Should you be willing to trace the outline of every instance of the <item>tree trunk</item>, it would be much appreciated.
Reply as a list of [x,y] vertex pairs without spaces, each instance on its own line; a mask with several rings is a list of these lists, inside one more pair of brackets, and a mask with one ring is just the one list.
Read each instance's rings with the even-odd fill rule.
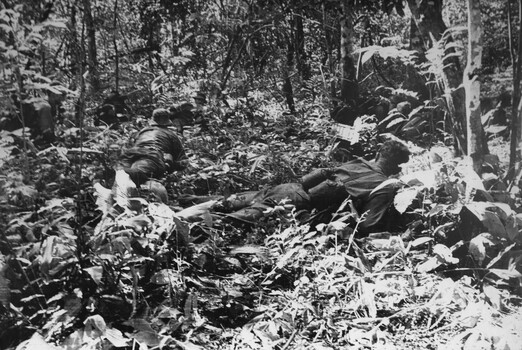
[[292,21],[294,32],[295,53],[297,68],[303,81],[309,80],[311,76],[310,66],[309,66],[305,48],[305,37],[304,33],[302,15],[298,13],[296,15],[294,12],[293,16]]
[[[71,74],[76,77],[80,68],[81,70],[82,64],[82,57],[81,53],[83,50],[78,40],[77,25],[77,9],[79,0],[73,0],[70,5],[70,16],[69,35],[69,39],[68,48],[69,54],[64,57],[69,57],[70,62],[69,67]],[[70,89],[75,90],[80,82],[76,79],[72,79]],[[75,113],[74,121],[75,125],[79,125],[78,113]]]
[[87,33],[87,37],[88,51],[87,50],[88,63],[90,70],[90,80],[92,87],[93,91],[98,91],[100,87],[98,72],[97,50],[96,41],[96,32],[95,30],[91,7],[91,0],[83,0],[84,14],[84,21],[86,28]]
[[[520,96],[520,79],[522,72],[522,25],[519,24],[518,43],[518,51],[515,55],[511,28],[512,24],[510,0],[507,1],[508,21],[508,39],[513,69],[513,81],[512,104],[512,112],[510,134],[510,155],[509,166],[506,177],[506,180],[512,180],[515,175],[517,156],[517,148],[520,135],[519,136],[518,124],[522,125],[520,122],[522,106]],[[522,14],[522,0],[518,0],[518,5],[519,19]]]
[[482,41],[483,33],[479,0],[468,0],[468,52],[467,65],[464,76],[464,85],[466,94],[467,130],[467,146],[468,154],[473,160],[473,166],[475,171],[480,174],[483,161],[486,151],[483,146],[484,144],[484,134],[481,122],[480,93],[480,86],[479,74],[482,64],[482,57],[483,45]]
[[291,74],[293,69],[294,63],[294,45],[290,41],[290,36],[287,39],[287,60],[286,65],[283,72],[284,76],[284,81],[282,89],[289,109],[290,113],[295,114],[296,110],[295,109],[295,104],[292,84],[291,79]]
[[[234,67],[231,64],[234,51],[241,39],[242,30],[240,26],[236,26],[235,30],[233,34],[229,36],[229,41],[226,55],[223,61],[222,66],[222,70],[220,86],[221,91],[225,90],[229,78],[232,71]],[[237,50],[237,57],[240,57],[242,49],[242,47]],[[245,43],[249,40],[245,39]]]
[[118,12],[118,0],[115,0],[114,5],[113,29],[113,44],[115,55],[115,83],[114,90],[119,93],[119,52],[117,42],[117,36],[118,28],[117,24]]
[[340,22],[341,30],[341,60],[342,68],[341,91],[341,100],[349,106],[355,108],[356,106],[358,95],[358,84],[356,80],[356,71],[355,62],[352,56],[353,48],[353,37],[354,33],[353,28],[354,15],[353,10],[354,5],[352,0],[343,0],[341,4]]
[[325,2],[323,2],[322,5],[323,23],[323,27],[325,42],[326,55],[329,71],[327,75],[328,81],[328,86],[330,90],[330,98],[334,99],[336,88],[335,79],[331,78],[334,76],[335,66],[333,60],[332,47],[332,43],[330,39],[330,33],[327,26],[328,20]]
[[[455,52],[452,48],[445,50],[445,43],[440,43],[442,54],[442,64],[443,68],[442,79],[444,86],[447,106],[453,122],[450,128],[453,134],[456,144],[455,148],[458,153],[467,153],[466,132],[466,102],[465,91],[461,88],[462,82],[462,70],[458,58],[451,54]],[[430,48],[442,39],[442,35],[447,29],[442,17],[442,0],[407,0],[414,21],[417,28],[419,37],[425,50]],[[445,40],[452,41],[451,36]],[[420,42],[415,44],[420,46]]]

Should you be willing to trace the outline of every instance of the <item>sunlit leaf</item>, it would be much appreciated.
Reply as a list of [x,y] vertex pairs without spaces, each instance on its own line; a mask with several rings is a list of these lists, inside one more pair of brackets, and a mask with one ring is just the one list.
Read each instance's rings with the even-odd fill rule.
[[508,280],[512,278],[522,278],[522,274],[516,270],[498,269],[492,268],[494,269],[488,269],[488,271],[494,274],[503,279]]
[[129,217],[121,221],[119,224],[125,227],[131,227],[138,231],[140,231],[146,228],[151,226],[152,222],[149,218],[148,216],[142,214],[135,216]]
[[97,338],[103,336],[105,336],[107,328],[106,322],[105,321],[102,316],[98,315],[94,315],[86,318],[84,322],[86,334],[92,338]]
[[362,306],[366,308],[369,317],[375,318],[377,314],[377,308],[375,302],[375,296],[373,290],[375,285],[366,283],[367,282],[362,281],[360,285],[360,301]]
[[457,264],[459,261],[459,259],[452,256],[452,251],[446,246],[442,244],[436,244],[433,248],[433,253],[445,264]]
[[113,189],[115,201],[119,205],[123,208],[128,208],[129,204],[129,198],[133,196],[137,191],[136,185],[131,179],[129,175],[123,170],[117,170],[116,172],[114,184]]
[[416,239],[410,243],[411,247],[417,247],[426,243],[433,241],[433,238],[429,237],[421,237]]
[[265,161],[267,157],[264,155],[262,155],[257,157],[251,167],[249,172],[249,176],[252,176],[257,168]]
[[87,272],[91,277],[96,284],[100,285],[102,281],[103,273],[103,267],[101,266],[94,266],[92,267],[84,268],[83,270]]
[[113,346],[118,347],[125,347],[128,345],[129,339],[123,336],[122,332],[119,330],[115,328],[107,328],[105,333],[105,337]]
[[437,182],[437,175],[435,170],[423,170],[419,171],[413,172],[403,175],[400,180],[412,186],[418,185],[422,185],[428,188],[437,188],[438,183]]
[[111,190],[104,187],[99,183],[95,183],[93,187],[95,191],[94,194],[96,198],[96,204],[98,209],[102,212],[104,216],[108,214],[111,207],[112,207],[113,201],[112,192]]
[[495,263],[499,261],[503,256],[516,246],[516,243],[512,243],[512,244],[506,247],[500,252],[498,253],[496,257],[491,260],[486,267],[488,269],[495,265]]
[[483,292],[487,299],[495,309],[500,310],[502,305],[502,295],[500,291],[495,287],[491,285],[487,284],[486,283],[483,287]]
[[49,272],[52,268],[54,245],[58,238],[55,236],[48,236],[43,243],[40,268],[43,273],[47,275],[49,274]]
[[31,337],[29,340],[23,342],[16,347],[16,350],[32,350],[36,349],[41,350],[59,350],[60,348],[46,342],[42,336],[38,333],[35,332]]
[[394,205],[396,209],[400,214],[404,213],[417,197],[419,189],[420,188],[414,187],[407,187],[409,188],[404,188],[399,191],[396,195],[394,199]]

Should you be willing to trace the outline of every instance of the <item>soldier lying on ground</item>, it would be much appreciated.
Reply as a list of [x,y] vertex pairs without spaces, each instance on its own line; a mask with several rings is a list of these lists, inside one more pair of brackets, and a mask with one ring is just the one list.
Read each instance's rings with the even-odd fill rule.
[[394,185],[379,186],[391,176],[398,174],[401,170],[399,165],[408,161],[410,152],[404,144],[393,140],[384,142],[375,160],[370,162],[362,159],[353,160],[335,168],[318,169],[303,177],[299,183],[291,183],[283,184],[257,192],[251,192],[237,195],[222,202],[223,207],[236,211],[227,216],[245,222],[253,223],[263,217],[263,211],[277,204],[286,198],[298,210],[310,210],[315,209],[327,212],[335,212],[345,199],[351,197],[355,208],[360,215],[367,212],[365,219],[358,226],[358,233],[366,233],[387,230],[392,219],[388,214],[390,209],[393,210],[393,199],[398,186]]
[[151,125],[143,129],[137,134],[133,147],[127,150],[121,155],[118,167],[128,173],[130,177],[138,186],[153,178],[159,178],[170,172],[184,169],[183,160],[186,156],[183,146],[176,133],[167,127],[172,125],[169,111],[165,109],[157,109],[153,111]]

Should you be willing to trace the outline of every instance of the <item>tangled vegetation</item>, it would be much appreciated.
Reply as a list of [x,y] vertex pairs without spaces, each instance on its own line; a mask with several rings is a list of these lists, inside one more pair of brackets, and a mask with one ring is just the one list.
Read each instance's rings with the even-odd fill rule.
[[[2,205],[4,218],[2,300],[13,306],[3,309],[2,338],[7,346],[27,337],[31,340],[18,348],[49,347],[54,343],[65,349],[132,347],[197,349],[202,348],[293,348],[364,347],[401,348],[406,344],[435,348],[434,339],[443,343],[477,339],[486,342],[510,341],[497,335],[492,322],[519,302],[513,292],[520,291],[520,275],[515,268],[519,265],[520,217],[507,205],[495,201],[473,202],[479,180],[462,159],[449,158],[433,164],[427,151],[419,147],[407,170],[412,185],[398,194],[395,206],[413,218],[407,231],[398,235],[376,234],[364,239],[354,239],[346,225],[350,206],[341,207],[333,221],[312,227],[297,220],[291,207],[283,203],[266,214],[266,219],[252,230],[230,226],[204,204],[181,210],[182,200],[197,193],[214,194],[244,190],[292,179],[326,162],[325,155],[332,141],[317,132],[328,128],[332,122],[316,116],[268,120],[256,126],[238,114],[230,121],[213,120],[207,135],[198,131],[198,126],[188,131],[184,142],[190,146],[190,169],[170,177],[166,181],[172,201],[167,205],[147,196],[146,189],[138,199],[115,194],[101,185],[113,165],[106,149],[131,123],[120,130],[89,131],[82,149],[51,147],[37,153],[20,153],[4,158],[6,174],[2,181]],[[476,232],[463,248],[458,238]],[[289,125],[301,132],[282,138]],[[124,189],[129,179],[116,177],[116,184]],[[435,147],[431,157],[438,151],[442,156],[444,149]]]
[[[506,28],[502,3],[496,0],[482,6],[487,22],[482,92],[483,124],[489,150],[479,175],[469,157],[458,154],[458,119],[446,98],[460,89],[448,83],[447,60],[456,57],[463,65],[466,36],[460,25],[466,16],[461,0],[445,4],[444,11],[452,26],[427,51],[405,42],[412,14],[403,12],[416,1],[354,1],[354,56],[359,56],[356,79],[361,94],[352,105],[343,100],[336,78],[341,66],[339,2],[328,1],[299,5],[295,2],[189,1],[41,1],[13,4],[7,0],[0,5],[1,99],[0,130],[0,349],[280,349],[518,349],[522,343],[520,332],[522,281],[522,187],[520,167],[509,168],[509,127],[517,101],[510,81],[518,69],[509,59],[508,39],[499,36]],[[265,212],[263,219],[253,225],[233,223],[213,208],[219,200],[233,194],[297,180],[312,169],[333,165],[354,157],[373,158],[380,144],[387,138],[400,138],[413,152],[399,179],[407,185],[396,194],[394,206],[406,223],[401,232],[375,232],[364,238],[355,234],[366,213],[356,213],[348,197],[330,220],[317,224],[284,200]],[[209,97],[195,122],[182,122],[178,130],[188,155],[188,168],[162,178],[169,200],[158,198],[152,188],[136,186],[124,171],[114,170],[119,158],[157,106],[175,109],[201,91]],[[52,139],[24,117],[23,104],[30,97],[44,97],[50,103],[57,100]],[[125,92],[126,110],[113,114],[110,124],[100,117],[108,90]],[[90,27],[96,34],[98,53],[91,56]],[[8,127],[14,116],[20,127]]]

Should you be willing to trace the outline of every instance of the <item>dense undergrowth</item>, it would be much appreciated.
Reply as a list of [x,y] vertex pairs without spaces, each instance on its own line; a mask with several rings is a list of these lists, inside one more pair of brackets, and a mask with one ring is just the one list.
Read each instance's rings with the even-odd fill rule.
[[[516,186],[509,189],[501,185],[502,165],[492,161],[488,177],[480,179],[465,159],[455,159],[441,144],[429,150],[410,144],[414,155],[404,171],[408,186],[398,194],[394,205],[410,222],[404,232],[375,234],[357,240],[348,224],[350,218],[365,219],[350,211],[349,201],[343,204],[331,221],[317,225],[302,222],[293,208],[282,202],[254,227],[231,226],[223,217],[208,210],[213,198],[297,179],[311,169],[332,163],[327,154],[333,145],[332,125],[328,118],[310,114],[296,117],[278,112],[252,119],[239,112],[226,118],[210,117],[204,131],[198,126],[191,127],[182,135],[191,160],[188,169],[164,179],[171,199],[166,203],[159,202],[143,188],[138,198],[118,189],[131,187],[124,173],[114,173],[113,167],[120,149],[128,145],[128,136],[139,127],[133,123],[124,124],[118,130],[87,128],[81,141],[79,129],[63,129],[59,144],[39,151],[20,142],[19,135],[2,134],[2,168],[5,175],[0,178],[1,235],[0,288],[0,336],[2,348],[33,349],[340,349],[403,349],[413,342],[424,349],[448,348],[484,344],[496,349],[517,349],[493,322],[519,304],[522,280],[520,251],[522,218],[518,213],[520,194]],[[370,157],[379,139],[373,134],[362,140]],[[197,196],[208,196],[208,201],[192,207]]]

